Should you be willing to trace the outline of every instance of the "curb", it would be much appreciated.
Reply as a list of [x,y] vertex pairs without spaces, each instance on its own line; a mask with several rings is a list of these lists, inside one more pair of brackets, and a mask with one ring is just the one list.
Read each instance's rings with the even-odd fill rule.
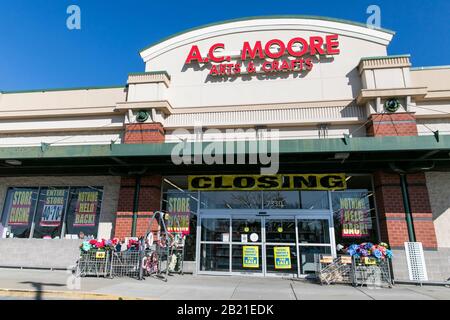
[[81,292],[55,291],[48,291],[50,290],[41,291],[21,289],[0,289],[0,296],[19,297],[34,297],[38,294],[43,298],[54,298],[78,300],[151,300],[147,298],[140,298],[114,295],[97,293]]

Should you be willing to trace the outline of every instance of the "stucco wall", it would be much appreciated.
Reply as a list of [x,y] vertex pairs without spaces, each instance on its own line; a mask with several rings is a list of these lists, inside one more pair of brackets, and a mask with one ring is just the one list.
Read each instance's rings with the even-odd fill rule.
[[117,210],[117,206],[120,188],[120,177],[97,176],[89,177],[70,177],[64,176],[62,177],[10,177],[6,178],[0,177],[0,213],[2,213],[5,198],[8,187],[22,187],[57,186],[104,186],[104,191],[103,202],[101,210],[99,229],[98,234],[98,238],[110,239]]
[[[146,71],[166,70],[171,76],[171,83],[166,96],[174,108],[271,103],[282,103],[355,99],[361,87],[361,79],[357,67],[362,57],[375,56],[383,56],[387,54],[386,47],[391,37],[390,35],[363,28],[341,24],[336,24],[325,21],[286,20],[280,19],[264,19],[256,21],[253,20],[215,26],[215,27],[198,30],[198,35],[194,32],[184,34],[155,46],[142,53],[146,66]],[[341,54],[323,59],[315,64],[311,72],[299,75],[291,74],[261,75],[249,77],[231,77],[227,79],[208,76],[210,70],[208,66],[184,65],[193,44],[197,45],[202,53],[207,53],[213,43],[224,43],[226,52],[239,53],[244,42],[248,41],[253,44],[257,41],[264,43],[272,39],[279,39],[286,42],[295,37],[302,37],[307,39],[311,36],[324,36],[338,32]],[[134,96],[152,102],[142,91]],[[176,40],[176,45],[170,42]]]
[[433,215],[433,219],[435,227],[438,244],[439,247],[450,248],[450,172],[430,172],[426,174],[427,184]]

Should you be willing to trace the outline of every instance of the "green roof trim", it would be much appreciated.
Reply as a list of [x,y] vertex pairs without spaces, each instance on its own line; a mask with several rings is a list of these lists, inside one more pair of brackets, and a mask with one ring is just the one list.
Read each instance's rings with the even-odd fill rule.
[[116,85],[118,86],[104,86],[84,87],[64,88],[60,88],[40,89],[27,90],[9,91],[0,91],[0,93],[5,94],[12,94],[27,93],[48,92],[69,91],[91,90],[116,89],[121,88],[125,89],[127,87],[124,85],[120,85],[122,86]]
[[[356,26],[363,27],[369,29],[366,24],[358,22],[343,19],[326,17],[322,16],[306,15],[270,15],[266,16],[252,16],[220,21],[191,28],[174,34],[163,39],[153,43],[138,52],[140,53],[154,46],[170,39],[189,32],[213,26],[230,23],[243,21],[248,20],[276,19],[302,19],[323,20],[333,22],[343,23]],[[395,31],[387,29],[381,28],[373,28],[376,30],[384,32],[395,35]]]
[[401,54],[399,55],[395,55],[383,56],[365,57],[361,58],[361,61],[376,60],[382,59],[399,58],[409,58],[412,56],[409,54]]
[[168,77],[169,81],[171,78],[167,71],[153,71],[149,72],[134,72],[127,74],[130,76],[136,75],[134,76],[143,75],[155,75],[164,74]]
[[[439,143],[434,136],[389,137],[361,137],[345,139],[311,139],[283,140],[279,141],[279,150],[280,154],[306,154],[367,152],[410,151],[450,150],[450,136],[439,136]],[[172,152],[173,147],[177,145],[176,143],[166,143],[164,144],[128,144],[94,145],[50,146],[45,148],[37,147],[14,147],[0,148],[0,160],[53,159],[76,158],[122,157],[170,157]],[[209,145],[209,142],[203,143],[203,148]],[[250,150],[246,141],[247,146],[246,150]]]

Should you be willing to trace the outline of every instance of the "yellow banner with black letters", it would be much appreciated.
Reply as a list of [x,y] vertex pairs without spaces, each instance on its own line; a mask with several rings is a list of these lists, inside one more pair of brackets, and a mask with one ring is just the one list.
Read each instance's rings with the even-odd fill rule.
[[269,175],[203,175],[189,176],[188,179],[189,186],[188,187],[190,191],[276,191],[299,190],[321,191],[342,190],[347,189],[345,174],[337,173],[339,174],[291,174]]

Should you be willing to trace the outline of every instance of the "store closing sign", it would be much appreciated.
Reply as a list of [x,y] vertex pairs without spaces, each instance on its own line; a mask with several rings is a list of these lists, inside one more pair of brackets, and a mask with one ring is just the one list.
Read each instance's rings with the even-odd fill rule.
[[15,226],[24,226],[28,225],[32,209],[33,197],[34,191],[28,190],[22,190],[13,192],[12,199],[9,215],[8,225]]
[[320,190],[324,191],[331,190],[346,190],[346,178],[345,174],[289,174],[287,175],[224,175],[202,176],[189,176],[188,180],[190,191],[270,191],[293,190]]
[[169,220],[167,224],[167,231],[174,233],[181,233],[184,235],[190,235],[190,224],[191,202],[191,198],[187,195],[181,195],[177,194],[173,195],[168,194],[167,199],[169,216]]

